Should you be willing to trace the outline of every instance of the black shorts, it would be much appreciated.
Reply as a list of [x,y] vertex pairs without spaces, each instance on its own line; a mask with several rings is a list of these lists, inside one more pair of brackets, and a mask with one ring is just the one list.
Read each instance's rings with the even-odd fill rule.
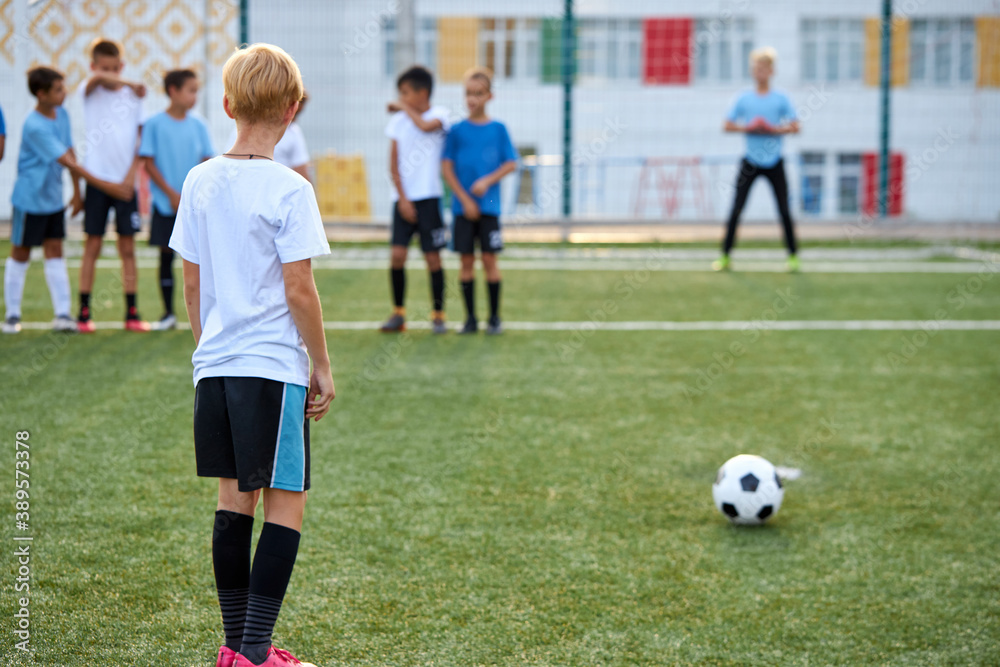
[[462,254],[475,254],[475,243],[477,239],[482,253],[500,253],[503,249],[503,243],[498,216],[481,215],[478,220],[470,221],[461,215],[455,216],[453,236],[455,252]]
[[441,214],[440,201],[437,197],[413,202],[417,215],[417,223],[410,223],[401,216],[398,209],[398,202],[394,206],[391,245],[408,247],[413,235],[419,232],[422,251],[425,253],[438,251],[447,246],[447,231]]
[[20,247],[32,247],[41,245],[46,239],[65,239],[65,208],[53,213],[40,215],[28,213],[18,208],[14,208],[12,214],[11,244]]
[[158,246],[162,248],[167,248],[173,231],[176,215],[161,215],[154,205],[151,221],[149,244],[153,246]]
[[116,229],[119,236],[132,236],[139,231],[141,224],[139,215],[137,198],[134,194],[131,200],[119,200],[88,184],[86,188],[84,207],[84,232],[89,235],[104,236],[107,226],[109,210],[115,209]]
[[237,479],[240,492],[247,492],[262,488],[275,488],[293,491],[306,491],[310,486],[309,424],[305,417],[307,387],[254,377],[208,377],[200,380],[196,387],[194,411],[194,441],[198,476]]

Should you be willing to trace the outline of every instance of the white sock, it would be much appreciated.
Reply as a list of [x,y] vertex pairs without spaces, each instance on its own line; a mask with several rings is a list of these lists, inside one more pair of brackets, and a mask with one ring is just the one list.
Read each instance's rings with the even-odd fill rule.
[[44,271],[54,310],[56,317],[69,317],[71,306],[71,299],[70,284],[65,259],[61,257],[44,260]]
[[4,297],[6,305],[6,317],[20,317],[22,300],[26,276],[30,262],[19,262],[8,256],[5,263],[4,288]]

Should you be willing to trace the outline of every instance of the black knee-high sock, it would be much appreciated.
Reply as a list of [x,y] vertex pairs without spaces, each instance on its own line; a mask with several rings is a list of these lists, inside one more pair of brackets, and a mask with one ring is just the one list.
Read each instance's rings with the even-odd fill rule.
[[134,292],[131,293],[125,292],[126,302],[126,319],[138,319],[137,308],[137,294]]
[[444,284],[445,284],[443,268],[430,272],[433,307],[434,311],[442,311],[444,308]]
[[405,298],[406,281],[405,270],[392,268],[391,271],[391,281],[394,304],[398,309],[404,306]]
[[497,281],[495,282],[488,282],[488,287],[490,306],[491,320],[495,320],[498,319],[500,299],[501,281]]
[[228,511],[220,510],[215,513],[212,548],[214,570],[225,635],[225,645],[233,651],[239,651],[242,642],[250,583],[250,565],[251,540],[254,517]]
[[239,652],[254,664],[258,665],[265,661],[271,642],[271,637],[294,565],[301,534],[293,529],[273,523],[265,523],[259,538],[250,576],[250,589],[242,645]]
[[161,291],[165,310],[165,314],[173,314],[173,290],[174,286],[172,266],[174,258],[174,252],[167,248],[162,248],[160,256],[160,261],[159,274]]
[[467,320],[475,320],[475,305],[474,284],[474,280],[462,281],[461,286],[467,312]]

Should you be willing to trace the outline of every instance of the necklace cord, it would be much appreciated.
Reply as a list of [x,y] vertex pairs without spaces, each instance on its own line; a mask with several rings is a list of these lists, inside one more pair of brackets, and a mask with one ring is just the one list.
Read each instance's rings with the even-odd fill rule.
[[249,159],[260,158],[271,160],[273,161],[273,158],[264,155],[248,154],[240,154],[224,153],[223,156],[234,157],[248,157]]

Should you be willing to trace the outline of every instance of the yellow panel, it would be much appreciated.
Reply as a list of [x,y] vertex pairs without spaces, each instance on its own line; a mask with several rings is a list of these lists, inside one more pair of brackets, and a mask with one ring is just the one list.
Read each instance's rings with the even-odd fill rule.
[[[890,79],[893,86],[906,86],[909,82],[910,26],[909,20],[901,17],[894,17],[892,21],[892,51],[890,61],[891,75]],[[870,86],[878,86],[880,81],[881,59],[881,18],[868,18],[865,22],[865,70],[864,75],[865,83]]]
[[371,218],[371,210],[363,157],[358,155],[344,156],[329,154],[318,159],[315,164],[317,198],[322,216],[334,218]]
[[976,18],[976,27],[978,51],[978,64],[977,87],[1000,87],[1000,16],[982,16]]
[[891,81],[893,86],[905,86],[909,84],[910,70],[910,20],[905,18],[897,17],[893,19],[892,38],[891,71]]
[[438,77],[441,82],[460,82],[468,69],[477,65],[478,39],[478,19],[471,17],[443,17],[438,19]]

